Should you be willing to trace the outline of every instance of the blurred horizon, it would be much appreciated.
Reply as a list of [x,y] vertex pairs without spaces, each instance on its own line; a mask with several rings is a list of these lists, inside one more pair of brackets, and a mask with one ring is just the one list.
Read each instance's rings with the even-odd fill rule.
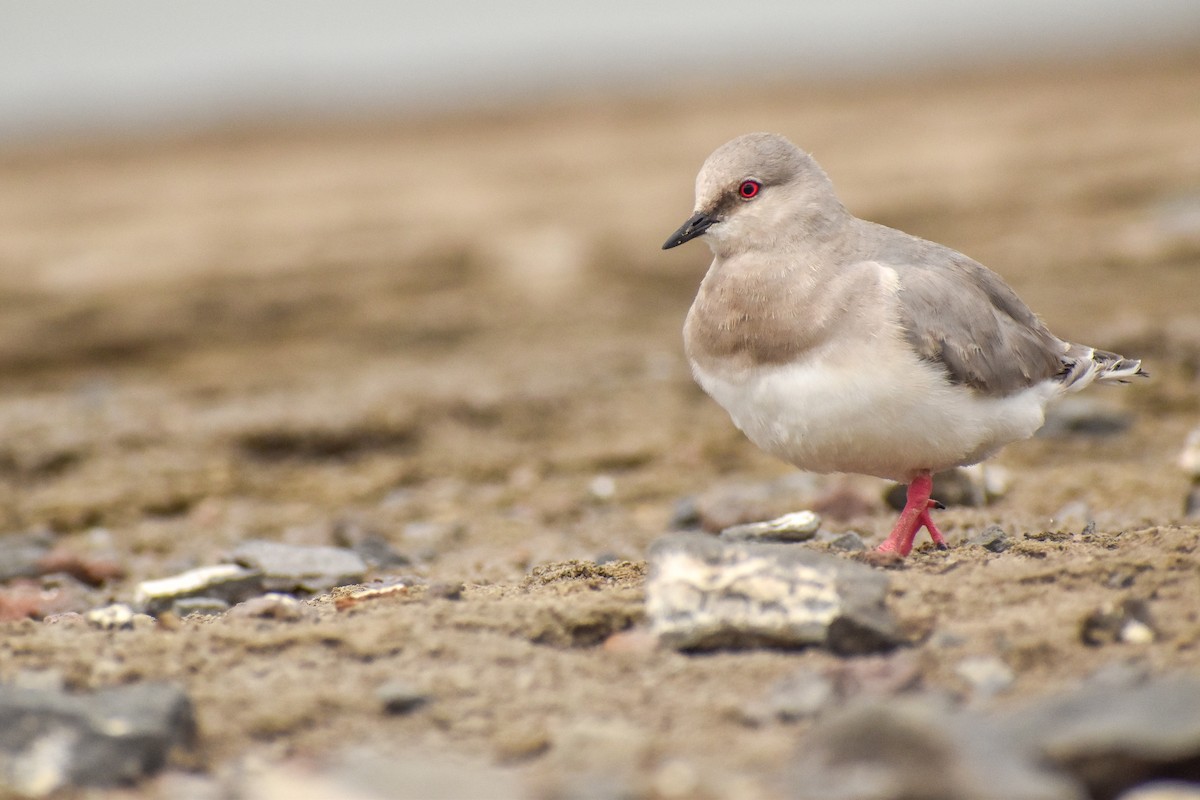
[[1186,50],[1200,45],[1200,3],[1190,0],[1000,1],[965,4],[944,0],[899,4],[879,0],[791,3],[774,0],[730,13],[726,5],[709,0],[557,6],[551,16],[530,0],[496,6],[477,1],[449,5],[397,4],[379,0],[352,0],[338,4],[282,0],[186,2],[164,6],[155,0],[113,0],[100,5],[71,0],[0,1],[0,143],[202,127],[275,118],[324,119],[366,114],[504,107],[579,90],[614,90],[643,95],[679,86],[894,76],[922,70],[1007,64],[1050,64]]

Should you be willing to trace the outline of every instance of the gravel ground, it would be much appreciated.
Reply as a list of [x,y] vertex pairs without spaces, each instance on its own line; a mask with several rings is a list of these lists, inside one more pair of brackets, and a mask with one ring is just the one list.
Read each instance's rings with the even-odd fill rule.
[[[1183,519],[1190,478],[1175,464],[1186,434],[1200,422],[1200,59],[1189,58],[861,84],[693,92],[639,101],[597,97],[499,114],[238,129],[180,138],[30,146],[0,152],[0,511],[6,531],[29,533],[73,566],[39,579],[13,577],[0,586],[0,606],[11,619],[0,624],[0,681],[56,681],[74,692],[158,680],[183,688],[194,707],[198,741],[162,774],[123,791],[126,797],[334,796],[420,797],[785,797],[813,720],[761,711],[772,687],[803,672],[889,695],[936,692],[979,712],[1002,713],[1072,691],[1092,675],[1123,668],[1149,679],[1200,669],[1199,522]],[[889,654],[844,658],[821,649],[684,654],[652,646],[643,612],[648,544],[680,523],[685,497],[734,522],[788,510],[790,469],[757,452],[689,379],[679,327],[707,262],[702,246],[661,253],[659,244],[690,212],[694,171],[716,144],[752,129],[778,130],[816,154],[855,213],[952,245],[1000,271],[1059,335],[1145,359],[1153,381],[1090,392],[1095,412],[1132,421],[1101,432],[1073,429],[1011,446],[993,461],[1010,475],[1005,495],[990,505],[941,512],[951,550],[921,549],[889,574],[888,604],[910,643]],[[294,618],[169,616],[115,631],[48,614],[132,601],[139,582],[221,562],[251,538],[305,545],[372,546],[392,554],[367,574],[395,588],[355,600],[349,588],[312,598]],[[892,524],[882,482],[826,479],[804,489],[826,506],[823,531],[879,542]],[[963,543],[996,524],[1010,544],[1000,553]],[[1122,620],[1133,615],[1146,629],[1122,638]]]

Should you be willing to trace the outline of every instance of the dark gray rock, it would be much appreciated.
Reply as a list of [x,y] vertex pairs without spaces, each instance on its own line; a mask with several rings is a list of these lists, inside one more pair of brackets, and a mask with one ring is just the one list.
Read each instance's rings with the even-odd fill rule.
[[1200,781],[1200,680],[1189,675],[1161,678],[1139,684],[1123,686],[1093,682],[1072,693],[1041,702],[1006,719],[1007,735],[1034,743],[1042,757],[1082,782],[1093,797],[1112,797],[1143,782],[1160,778]]
[[69,787],[106,787],[127,785],[161,770],[173,748],[194,746],[196,731],[191,703],[181,690],[164,684],[139,684],[102,690],[89,695],[73,695],[51,690],[39,690],[0,685],[0,794],[12,793],[30,796],[45,796]]
[[970,546],[979,546],[991,552],[998,553],[1005,551],[1011,546],[1011,542],[1005,530],[997,525],[992,525],[979,532],[975,533],[966,540],[966,544]]
[[720,538],[727,541],[792,542],[808,541],[816,535],[821,523],[820,517],[812,511],[805,510],[786,514],[771,520],[737,525],[721,530]]
[[659,539],[650,548],[650,572],[646,586],[646,611],[653,631],[665,645],[684,650],[764,646],[789,647],[820,645],[842,654],[863,653],[891,649],[903,640],[884,602],[889,583],[887,574],[862,564],[815,551],[786,545],[720,541],[701,534],[676,534]]
[[216,598],[232,604],[263,593],[263,577],[260,571],[229,564],[194,569],[174,576],[141,582],[138,586],[135,595],[135,604],[150,614],[158,614],[171,609],[176,602],[184,598],[199,597]]
[[817,724],[801,742],[790,796],[796,800],[876,800],[882,798],[919,798],[931,800],[1081,800],[1087,797],[1073,780],[1039,764],[1036,751],[1026,743],[1007,734],[1000,726],[981,716],[951,710],[942,698],[930,694],[855,703],[847,710]]
[[299,546],[261,540],[242,543],[233,553],[233,560],[243,566],[262,573],[263,586],[266,591],[319,593],[338,586],[361,583],[367,573],[367,566],[360,555],[346,548],[322,546]]

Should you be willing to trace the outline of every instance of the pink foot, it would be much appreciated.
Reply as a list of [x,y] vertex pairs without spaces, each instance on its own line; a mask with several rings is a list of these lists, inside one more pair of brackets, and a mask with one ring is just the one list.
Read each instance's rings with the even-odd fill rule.
[[906,504],[888,538],[877,548],[877,552],[892,553],[907,556],[911,551],[916,534],[923,526],[927,529],[933,542],[941,549],[947,548],[944,537],[934,524],[929,513],[929,509],[941,507],[939,503],[930,499],[932,488],[932,475],[927,469],[919,473],[908,486]]

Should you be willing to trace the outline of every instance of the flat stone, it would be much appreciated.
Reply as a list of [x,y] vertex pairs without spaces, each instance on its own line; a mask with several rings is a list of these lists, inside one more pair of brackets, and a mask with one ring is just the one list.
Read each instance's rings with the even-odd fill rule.
[[295,592],[321,593],[338,586],[361,583],[365,577],[368,568],[360,554],[346,548],[323,546],[298,546],[262,540],[244,542],[233,552],[233,560],[242,566],[261,572],[264,590],[278,592]]
[[813,538],[820,527],[821,519],[815,512],[806,511],[793,512],[771,520],[732,526],[721,531],[720,538],[727,541],[799,542],[806,541]]
[[23,796],[44,797],[71,787],[109,787],[128,784],[161,770],[173,748],[193,746],[197,737],[191,702],[181,690],[169,685],[148,683],[104,689],[89,695],[74,695],[52,690],[21,688],[0,684],[0,794],[11,792]]
[[650,572],[646,586],[646,610],[651,629],[665,645],[683,650],[768,646],[790,648],[817,645],[845,654],[887,650],[902,642],[897,627],[884,602],[889,583],[888,575],[862,564],[804,548],[786,545],[720,541],[701,534],[676,534],[660,539],[650,547]]
[[158,614],[168,610],[180,599],[200,596],[221,599],[228,603],[235,603],[263,593],[263,578],[260,571],[229,564],[198,568],[166,578],[144,581],[137,586],[134,603],[151,614]]

